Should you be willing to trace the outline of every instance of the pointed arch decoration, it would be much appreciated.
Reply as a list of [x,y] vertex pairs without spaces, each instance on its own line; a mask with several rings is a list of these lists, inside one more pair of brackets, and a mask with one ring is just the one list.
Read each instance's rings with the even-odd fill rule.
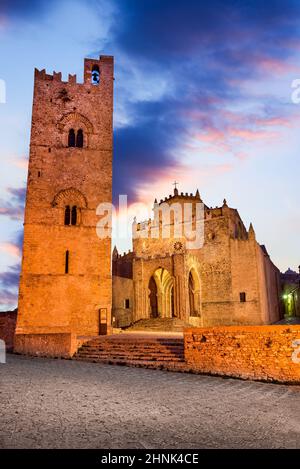
[[79,129],[82,125],[84,127],[86,131],[90,134],[94,132],[93,126],[89,119],[83,115],[77,112],[72,112],[63,116],[60,120],[57,125],[58,129],[62,132],[67,128],[74,127],[75,129]]
[[173,299],[174,291],[174,279],[167,269],[160,267],[158,267],[153,273],[150,277],[148,285],[149,299],[149,313],[150,317],[167,317],[171,318],[174,314],[174,297]]
[[86,198],[81,192],[74,188],[68,188],[60,191],[56,194],[53,200],[52,205],[54,207],[59,207],[63,208],[67,206],[76,206],[79,208],[87,208],[87,200]]

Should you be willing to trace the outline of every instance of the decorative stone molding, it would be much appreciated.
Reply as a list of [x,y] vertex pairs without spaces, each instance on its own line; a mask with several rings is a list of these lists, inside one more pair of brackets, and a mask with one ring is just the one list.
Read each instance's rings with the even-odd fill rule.
[[61,191],[57,193],[53,200],[52,205],[54,207],[64,207],[67,205],[75,205],[80,208],[87,208],[87,202],[86,198],[81,192],[74,188],[70,188],[62,190]]
[[86,117],[81,114],[77,112],[71,112],[71,113],[64,115],[60,120],[57,125],[58,128],[60,132],[62,132],[72,127],[73,128],[78,129],[82,127],[84,127],[86,131],[90,134],[94,133],[93,132],[93,126],[91,122]]

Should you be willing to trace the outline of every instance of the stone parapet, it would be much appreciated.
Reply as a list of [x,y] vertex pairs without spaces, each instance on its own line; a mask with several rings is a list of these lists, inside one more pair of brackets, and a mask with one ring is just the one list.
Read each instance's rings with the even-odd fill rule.
[[198,328],[188,328],[184,330],[184,337],[185,359],[187,367],[192,371],[207,374],[228,376],[240,378],[287,383],[295,383],[300,384],[300,326],[228,326],[226,327]]

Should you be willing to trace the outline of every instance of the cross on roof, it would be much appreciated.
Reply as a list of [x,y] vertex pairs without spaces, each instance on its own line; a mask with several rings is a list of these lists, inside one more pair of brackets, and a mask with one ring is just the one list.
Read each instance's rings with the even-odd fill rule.
[[173,184],[175,186],[175,190],[177,188],[177,184],[180,184],[175,180]]

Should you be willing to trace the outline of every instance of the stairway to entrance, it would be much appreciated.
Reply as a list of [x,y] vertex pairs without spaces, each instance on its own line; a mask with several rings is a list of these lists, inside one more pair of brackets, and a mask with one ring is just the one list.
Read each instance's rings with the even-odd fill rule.
[[164,335],[150,334],[125,333],[111,336],[100,336],[84,343],[73,357],[73,359],[83,361],[121,365],[174,370],[183,370],[185,366],[183,338],[175,335]]
[[183,332],[184,327],[191,327],[191,325],[187,323],[182,320],[175,318],[152,318],[150,319],[142,319],[134,323],[134,324],[125,330],[130,331],[154,331],[154,332],[158,331],[171,332]]

